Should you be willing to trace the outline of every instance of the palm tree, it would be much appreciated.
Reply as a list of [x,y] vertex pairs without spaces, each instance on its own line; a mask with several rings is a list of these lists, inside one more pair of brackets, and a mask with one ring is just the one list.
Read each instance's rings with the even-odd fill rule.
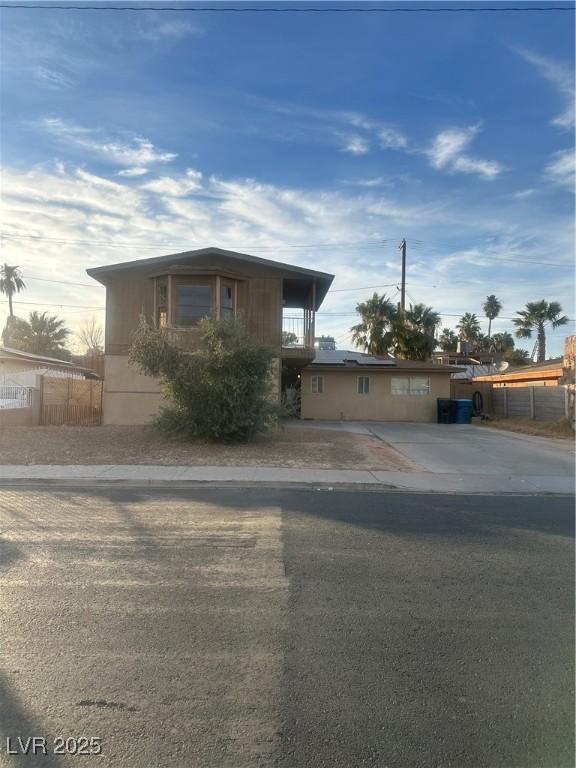
[[525,309],[517,312],[518,318],[512,320],[516,327],[516,337],[521,338],[531,338],[534,330],[537,336],[537,363],[545,362],[546,357],[546,339],[545,326],[549,323],[553,329],[568,323],[568,317],[561,314],[562,308],[559,302],[548,302],[543,299],[540,301],[527,303]]
[[393,323],[394,351],[397,356],[406,359],[425,361],[430,358],[435,346],[435,334],[440,321],[440,315],[430,307],[421,304],[410,305],[409,309],[402,312],[398,312]]
[[496,333],[491,339],[491,347],[494,352],[503,354],[512,349],[513,350],[515,346],[514,340],[511,334],[507,332]]
[[502,304],[494,294],[486,296],[486,300],[483,302],[482,307],[483,311],[489,322],[488,329],[488,338],[491,338],[491,326],[492,322],[499,314],[502,308]]
[[371,355],[384,355],[389,351],[393,340],[392,325],[396,315],[396,310],[393,304],[384,293],[381,297],[375,292],[372,297],[365,302],[359,303],[356,307],[356,311],[360,314],[361,322],[351,328],[353,342]]
[[463,341],[471,342],[472,343],[478,340],[481,330],[479,321],[475,313],[465,313],[460,319],[456,327],[459,332],[459,338]]
[[70,359],[70,352],[65,348],[65,343],[70,331],[64,327],[64,320],[49,315],[45,312],[41,313],[34,311],[30,313],[28,321],[14,317],[10,318],[3,333],[3,340],[6,345],[17,349],[35,354],[62,359]]
[[15,293],[18,293],[26,287],[23,279],[21,271],[18,266],[10,266],[5,263],[0,266],[0,293],[7,295],[9,306],[9,317],[14,318],[12,298]]
[[443,328],[437,340],[437,345],[442,351],[447,352],[455,352],[457,348],[458,337],[453,331],[447,328]]

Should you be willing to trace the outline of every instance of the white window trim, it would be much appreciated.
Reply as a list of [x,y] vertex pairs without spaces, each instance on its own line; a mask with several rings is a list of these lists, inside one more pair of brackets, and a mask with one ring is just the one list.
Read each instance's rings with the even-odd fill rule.
[[[370,376],[366,375],[357,375],[356,394],[364,396],[370,394],[371,388]],[[360,380],[364,379],[368,381],[368,387],[367,391],[360,391]]]
[[[310,392],[314,395],[323,394],[325,390],[324,387],[324,375],[311,375],[310,384]],[[316,380],[316,391],[314,388],[314,383]],[[320,382],[320,388],[318,388],[318,382]]]

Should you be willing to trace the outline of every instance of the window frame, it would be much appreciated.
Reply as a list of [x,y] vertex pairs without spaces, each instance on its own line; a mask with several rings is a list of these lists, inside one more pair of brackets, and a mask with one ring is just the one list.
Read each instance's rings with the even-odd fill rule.
[[[215,282],[214,278],[207,277],[203,278],[199,276],[186,278],[182,277],[174,280],[172,294],[172,303],[171,314],[175,328],[189,329],[196,328],[201,320],[205,317],[210,317],[216,310]],[[210,301],[209,310],[206,314],[199,316],[194,323],[182,324],[181,321],[178,297],[179,289],[188,286],[201,286],[210,288]]]
[[[357,375],[356,388],[356,394],[361,395],[370,395],[370,375]],[[367,382],[367,388],[360,387],[360,382]]]
[[[390,391],[392,396],[403,397],[425,397],[431,395],[431,376],[411,376],[391,376],[391,386]],[[427,383],[426,386],[427,391],[414,391],[416,388],[412,381],[416,379],[425,379]],[[394,392],[394,385],[402,380],[407,380],[407,386],[406,391],[400,392]]]
[[325,390],[324,385],[324,375],[318,374],[316,375],[311,375],[310,384],[310,391],[312,395],[324,394]]
[[[236,282],[233,280],[221,278],[219,282],[219,290],[220,292],[218,304],[219,316],[220,318],[231,317],[236,314]],[[223,293],[224,289],[229,289],[231,293],[231,307],[223,307]]]

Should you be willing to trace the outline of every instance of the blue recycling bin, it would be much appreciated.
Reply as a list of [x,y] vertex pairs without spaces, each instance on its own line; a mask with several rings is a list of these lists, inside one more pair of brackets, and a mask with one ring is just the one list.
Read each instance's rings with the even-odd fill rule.
[[472,415],[473,405],[473,401],[470,399],[454,399],[452,401],[454,409],[453,422],[459,424],[470,424]]

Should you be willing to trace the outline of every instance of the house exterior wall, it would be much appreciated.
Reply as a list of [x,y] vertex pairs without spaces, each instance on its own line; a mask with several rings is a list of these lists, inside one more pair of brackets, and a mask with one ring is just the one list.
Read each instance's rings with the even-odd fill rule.
[[[436,398],[450,398],[450,373],[419,372],[400,369],[396,372],[359,370],[339,371],[312,369],[304,369],[301,378],[301,417],[305,419],[332,420],[390,421],[435,422],[437,417]],[[430,395],[392,395],[391,388],[392,377],[419,376],[430,376]],[[311,389],[311,379],[312,375],[322,375],[324,379],[324,390],[322,394],[312,394]],[[357,376],[370,376],[370,392],[366,394],[357,394]]]
[[[105,370],[103,400],[103,424],[131,425],[149,423],[158,412],[163,400],[158,381],[142,375],[128,363],[128,353],[132,337],[142,316],[152,323],[155,309],[155,282],[148,270],[119,272],[109,276],[106,291]],[[194,275],[203,270],[225,269],[238,276],[236,284],[236,312],[244,321],[248,335],[259,342],[271,346],[277,354],[272,373],[274,399],[280,399],[280,360],[282,337],[283,282],[277,271],[255,265],[248,265],[220,257],[208,257],[194,260]],[[188,352],[196,345],[194,328],[175,330],[171,337]],[[174,275],[173,280],[178,280],[182,275]]]
[[[229,264],[222,258],[216,259],[212,258],[203,263],[195,259],[194,266],[195,274],[204,267],[208,270],[217,267],[230,270],[242,278],[237,281],[237,314],[244,318],[248,334],[257,341],[272,346],[280,352],[282,336],[282,278],[270,271],[253,265],[248,272],[245,265],[234,263]],[[148,272],[131,270],[124,272],[119,272],[109,276],[106,291],[106,314],[105,351],[107,355],[126,355],[133,335],[142,315],[151,323],[154,313],[154,280]],[[174,281],[182,278],[184,274],[173,277]]]
[[[106,355],[103,397],[103,423],[113,425],[139,425],[150,423],[158,413],[165,400],[161,391],[160,382],[156,379],[141,374],[134,366],[130,365],[127,355]],[[273,362],[271,375],[272,383],[272,396],[275,400],[279,400],[280,394],[280,362],[277,357]]]
[[38,367],[38,364],[33,364],[26,361],[20,361],[20,360],[4,358],[0,360],[0,376],[8,374],[23,372],[35,367]]
[[158,380],[141,374],[136,368],[129,364],[127,355],[106,355],[103,400],[103,424],[134,425],[149,423],[159,411],[163,398]]

